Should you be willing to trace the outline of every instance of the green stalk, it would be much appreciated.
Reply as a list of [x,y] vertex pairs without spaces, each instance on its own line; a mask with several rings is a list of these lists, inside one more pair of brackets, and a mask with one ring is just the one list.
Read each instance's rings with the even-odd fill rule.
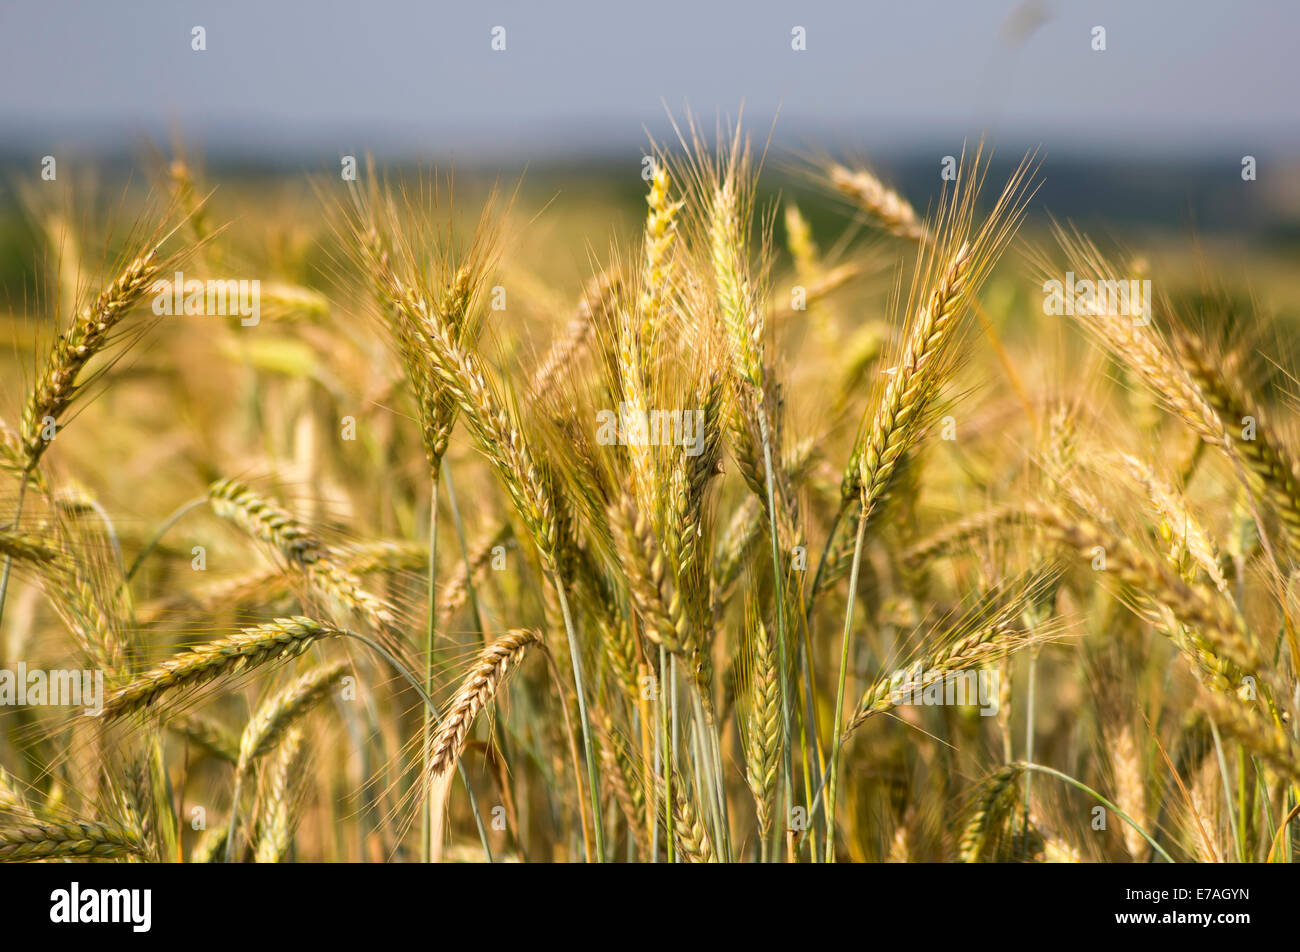
[[89,499],[84,502],[100,520],[109,541],[119,573],[125,577],[126,569],[119,537],[111,518],[106,510],[97,500]]
[[553,574],[552,579],[561,608],[568,641],[583,740],[592,810],[596,856],[597,863],[604,863],[603,824],[599,796],[599,787],[593,743],[587,710],[581,660],[568,601],[558,574]]
[[476,628],[476,632],[486,646],[486,630],[469,559],[469,551],[459,510],[451,472],[444,462],[441,468],[442,480],[446,485],[449,508],[462,556],[466,569],[466,586]]
[[[365,645],[385,659],[407,682],[419,695],[427,711],[432,713],[435,718],[441,714],[431,695],[414,675],[385,648],[370,638],[356,632],[348,631],[347,635]],[[482,848],[488,863],[493,861],[485,830],[480,819],[476,799],[462,764],[458,757],[456,769],[468,796],[472,812],[475,816]]]
[[237,771],[235,779],[225,847],[224,863],[230,863],[234,862],[236,850],[235,840],[236,836],[238,811],[244,777],[242,771]]
[[1229,775],[1219,733],[1215,723],[1211,718],[1209,722],[1215,746],[1221,780],[1224,788],[1225,804],[1229,817],[1229,826],[1233,834],[1235,848],[1238,862],[1244,862],[1242,843],[1237,823],[1236,812],[1233,806],[1233,796],[1229,781]]
[[867,522],[867,514],[865,508],[859,518],[852,563],[842,639],[833,727],[834,731],[830,755],[829,778],[826,788],[826,839],[825,854],[827,862],[835,862],[835,811],[839,761],[842,738],[842,717],[851,640],[853,616],[856,600],[862,550]]
[[[1256,785],[1256,794],[1262,806],[1265,819],[1268,825],[1268,835],[1270,844],[1275,838],[1278,831],[1274,821],[1265,778],[1258,760],[1253,756],[1249,758],[1253,768]],[[1283,801],[1283,809],[1286,809],[1284,796]]]
[[[666,698],[668,676],[667,653],[661,645],[659,651],[659,691],[656,699],[660,723],[656,754],[661,758],[665,787],[665,835],[666,857],[669,864],[674,863],[674,821],[672,807],[672,796],[673,766],[670,755],[669,713]],[[658,835],[657,812],[655,810],[656,818],[655,834]]]
[[[1285,820],[1282,827],[1283,831],[1284,854],[1288,863],[1292,862],[1293,851],[1291,825],[1289,820]],[[1283,803],[1289,806],[1294,798],[1292,791],[1288,789],[1285,794]],[[1300,807],[1300,801],[1290,807],[1292,808],[1288,811],[1287,816],[1294,816],[1297,807]]]
[[174,804],[174,793],[163,762],[161,735],[156,735],[149,741],[148,764],[154,812],[154,821],[158,836],[162,863],[181,862],[181,853],[177,818],[180,813],[179,804]]
[[205,495],[191,500],[174,510],[159,526],[153,535],[141,549],[124,575],[125,582],[130,583],[144,561],[160,543],[164,535],[184,516],[195,509],[208,504],[209,498]]
[[1138,824],[1115,804],[1092,788],[1068,775],[1049,767],[1028,762],[1012,765],[1029,772],[1039,772],[1055,777],[1088,794],[1131,826],[1167,861],[1171,863],[1176,862],[1166,850],[1162,847]]
[[778,640],[779,679],[782,714],[782,740],[783,782],[786,824],[794,804],[793,793],[793,766],[791,744],[791,712],[788,685],[788,654],[785,609],[782,581],[782,563],[777,529],[771,444],[766,410],[760,402],[758,412],[764,459],[765,477],[774,580],[774,593]]
[[[466,569],[466,586],[477,634],[485,647],[488,643],[485,626],[469,559],[469,552],[460,515],[451,472],[444,459],[441,465],[441,481],[446,486],[449,509],[461,553]],[[492,862],[485,829],[475,800],[471,795],[470,804],[488,862]],[[494,719],[488,727],[507,765],[510,759],[507,733],[496,734]],[[525,851],[516,831],[512,831],[520,856],[524,857]]]
[[700,692],[697,684],[692,691],[691,696],[701,771],[698,771],[707,784],[715,832],[714,836],[722,861],[730,862],[731,852],[729,832],[729,823],[720,752],[715,728],[706,718]]
[[[1034,728],[1037,656],[1035,652],[1030,658],[1027,691],[1026,716],[1026,761],[1032,763],[1034,755]],[[1029,820],[1032,772],[1026,772],[1025,782],[1022,823],[1027,832]],[[1022,849],[1022,859],[1026,858],[1028,846],[1028,837],[1024,837]]]
[[[432,474],[430,495],[427,622],[425,636],[425,690],[431,697],[434,690],[434,662],[436,610],[438,499],[439,480],[436,468]],[[424,792],[424,806],[421,817],[421,862],[430,863],[432,856],[432,837],[436,834],[432,829],[433,804],[427,788]],[[428,766],[433,725],[433,712],[426,707],[423,718],[422,736],[421,784],[426,784],[429,773]],[[474,812],[477,821],[477,808]]]
[[1237,752],[1237,817],[1239,829],[1239,842],[1243,843],[1245,849],[1253,853],[1253,846],[1249,833],[1249,819],[1254,806],[1247,803],[1248,798],[1246,764],[1245,750],[1239,742],[1236,746]]
[[[804,769],[804,786],[810,797],[813,790],[812,779],[814,770],[809,761],[809,752],[815,767],[815,775],[820,778],[826,767],[821,748],[816,715],[813,684],[811,638],[806,617],[801,610],[799,617],[800,624],[799,663],[803,682],[804,702],[802,707],[803,721],[803,738],[805,746]],[[817,837],[813,836],[813,862],[821,861],[816,846]],[[817,815],[810,810],[809,817],[810,825],[814,823]],[[802,586],[799,599],[802,605]]]
[[[678,748],[679,730],[677,682],[677,666],[676,655],[669,654],[668,662],[669,680],[669,760],[675,767],[679,760]],[[669,800],[666,805],[666,809],[670,818],[674,811],[675,801]]]
[[461,779],[469,793],[469,804],[476,827],[485,856],[486,861],[489,865],[494,862],[486,832],[478,806],[477,801],[469,787],[468,779],[458,762],[458,769]]
[[805,618],[810,621],[814,610],[815,600],[838,529],[844,514],[845,506],[837,509],[829,527],[825,543],[814,575],[813,582],[805,610]]
[[[424,705],[426,711],[438,716],[438,708],[431,695],[409,669],[381,645],[367,636],[348,630],[344,634],[369,648],[388,662],[417,693]],[[492,863],[492,856],[473,791],[459,759],[456,766],[458,775],[466,789],[487,862]],[[235,850],[233,841],[242,782],[242,777],[237,773],[226,847],[226,862],[232,862]]]

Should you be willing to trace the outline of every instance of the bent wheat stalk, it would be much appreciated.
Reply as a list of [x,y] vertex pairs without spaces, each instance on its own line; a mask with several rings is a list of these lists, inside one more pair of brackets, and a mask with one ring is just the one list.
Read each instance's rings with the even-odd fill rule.
[[397,618],[393,607],[365,589],[357,576],[342,565],[333,553],[314,534],[309,528],[273,502],[253,492],[241,481],[223,478],[209,486],[209,496],[214,512],[234,523],[254,538],[273,546],[294,570],[301,572],[308,583],[324,596],[331,614],[344,625],[352,625],[354,618],[362,620],[376,630],[386,650],[407,663],[405,642],[396,635]]

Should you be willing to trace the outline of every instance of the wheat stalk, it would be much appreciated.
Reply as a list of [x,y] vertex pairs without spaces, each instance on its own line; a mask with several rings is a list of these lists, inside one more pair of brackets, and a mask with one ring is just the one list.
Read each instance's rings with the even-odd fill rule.
[[590,336],[593,325],[608,316],[623,291],[624,280],[617,272],[605,271],[593,278],[584,290],[576,314],[560,337],[553,341],[546,355],[537,365],[529,385],[529,391],[533,400],[540,403],[552,394],[558,382],[572,366]]
[[1221,593],[1228,594],[1228,583],[1219,564],[1218,548],[1182,497],[1175,490],[1158,478],[1146,464],[1129,454],[1121,454],[1120,459],[1138,481],[1163,520],[1162,532],[1167,532],[1174,544],[1172,560],[1176,566],[1183,561],[1184,551]]
[[51,441],[45,434],[49,427],[55,427],[80,390],[78,379],[86,364],[109,344],[113,332],[152,286],[165,265],[158,256],[159,249],[156,244],[131,261],[98,295],[95,300],[80,311],[69,328],[57,338],[31,392],[22,414],[21,435],[26,470],[35,468]]
[[214,512],[232,521],[250,535],[273,546],[293,568],[303,573],[307,580],[346,612],[358,614],[384,633],[397,623],[391,607],[364,589],[356,575],[344,568],[306,526],[278,505],[258,495],[238,480],[222,479],[210,485],[208,493]]
[[972,261],[970,244],[963,243],[947,264],[939,280],[919,314],[898,365],[894,368],[879,406],[856,457],[856,474],[847,476],[842,493],[858,492],[865,517],[869,518],[888,484],[901,455],[910,446],[923,422],[924,411],[935,391],[947,345],[954,339],[955,324],[965,302]]
[[152,668],[107,696],[100,717],[113,720],[147,709],[169,695],[199,687],[214,680],[297,657],[319,640],[346,635],[341,629],[323,625],[306,617],[296,616],[245,629],[232,636],[196,646]]
[[667,574],[664,559],[645,513],[639,510],[631,496],[625,496],[610,508],[609,517],[621,566],[626,578],[634,606],[644,622],[643,630],[646,637],[682,659],[699,684],[707,684],[706,660],[702,654],[698,638],[685,613],[681,599],[675,594],[666,594]]

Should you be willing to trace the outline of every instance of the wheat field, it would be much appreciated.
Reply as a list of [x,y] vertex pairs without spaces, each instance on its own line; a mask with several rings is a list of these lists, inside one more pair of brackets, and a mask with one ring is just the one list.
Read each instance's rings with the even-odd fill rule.
[[784,188],[744,129],[683,124],[675,140],[650,147],[634,219],[595,183],[551,191],[362,161],[356,174],[255,184],[222,182],[180,151],[122,190],[27,190],[22,241],[37,273],[34,292],[7,287],[0,353],[0,724],[0,859],[195,862],[1290,862],[1300,856],[1296,569],[1300,568],[1300,431],[1285,282],[1256,295],[1190,258],[1049,221],[1035,202],[1042,167],[1032,154],[1005,176],[976,143],[932,194],[903,196],[862,161],[804,158]]

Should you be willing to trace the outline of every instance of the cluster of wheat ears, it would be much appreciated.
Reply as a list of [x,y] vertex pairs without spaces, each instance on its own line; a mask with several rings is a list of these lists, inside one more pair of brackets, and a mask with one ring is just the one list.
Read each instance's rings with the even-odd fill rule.
[[[1300,466],[1282,359],[1266,321],[1223,298],[1157,293],[1150,321],[1110,312],[1044,317],[1039,286],[1066,271],[1094,280],[1149,276],[1142,259],[1105,255],[1079,232],[1058,227],[1049,252],[1018,235],[1038,177],[1030,161],[993,189],[981,155],[967,156],[924,214],[866,169],[815,161],[804,173],[843,209],[844,235],[830,244],[788,199],[756,200],[757,159],[738,130],[709,143],[692,127],[675,150],[654,150],[643,229],[601,260],[575,306],[511,259],[500,202],[458,229],[440,187],[387,185],[371,170],[319,200],[330,291],[313,289],[292,249],[270,248],[253,268],[184,160],[166,169],[172,199],[160,226],[115,242],[122,264],[94,287],[66,279],[80,303],[6,387],[16,423],[0,426],[0,654],[7,665],[104,672],[101,711],[0,708],[0,859],[114,858],[151,861],[422,860],[718,862],[1199,860],[1292,861],[1300,796],[1295,569],[1300,567]],[[199,278],[262,276],[263,324],[151,316],[153,287],[180,269]],[[106,470],[138,456],[171,475],[163,489],[117,488],[138,514],[120,519],[72,474],[74,460]],[[599,439],[597,419],[617,407],[701,421],[692,439]],[[980,672],[994,696],[946,704],[945,691],[962,672]],[[993,295],[989,279],[1009,249],[1023,253],[1016,277]],[[852,296],[894,262],[892,293]],[[519,324],[518,299],[553,318]],[[192,375],[156,379],[188,359]],[[114,429],[136,412],[150,427]]]

